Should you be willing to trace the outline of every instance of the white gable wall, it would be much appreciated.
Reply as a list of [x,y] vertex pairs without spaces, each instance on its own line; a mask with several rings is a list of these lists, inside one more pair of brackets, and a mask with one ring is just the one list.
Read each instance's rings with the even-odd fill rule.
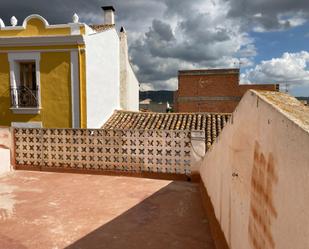
[[119,49],[119,38],[115,29],[111,29],[100,33],[90,35],[85,37],[86,47],[86,71],[87,89],[86,87],[87,95],[87,128],[100,128],[111,115],[115,109],[120,109],[120,98],[119,100],[120,92],[119,93],[120,86]]
[[127,107],[129,111],[138,111],[139,109],[139,81],[138,81],[130,63],[128,63],[128,80],[127,99]]
[[139,111],[139,83],[131,66],[129,59],[128,51],[127,36],[125,30],[124,30],[119,33],[120,39],[120,94],[120,101],[121,109],[128,111]]

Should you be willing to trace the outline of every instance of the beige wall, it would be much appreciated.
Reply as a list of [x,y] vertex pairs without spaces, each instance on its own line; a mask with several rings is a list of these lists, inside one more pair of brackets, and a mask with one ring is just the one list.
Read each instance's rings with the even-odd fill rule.
[[222,132],[218,140],[207,153],[200,167],[201,176],[212,202],[215,213],[231,249],[289,249],[293,248],[302,249],[309,249],[309,117],[309,109],[305,109],[292,99],[284,94],[280,93],[268,94],[251,91],[246,93],[234,113],[232,118]]
[[125,29],[119,33],[120,47],[120,101],[120,105],[121,109],[129,111],[139,111],[139,82],[134,72],[130,62],[128,51],[127,35]]
[[12,140],[10,129],[11,128],[0,127],[0,175],[4,173],[9,172],[11,169],[10,156],[10,151]]
[[205,132],[201,131],[191,131],[190,150],[191,148],[191,173],[194,177],[194,175],[199,175],[199,168],[202,162],[205,155],[206,149]]

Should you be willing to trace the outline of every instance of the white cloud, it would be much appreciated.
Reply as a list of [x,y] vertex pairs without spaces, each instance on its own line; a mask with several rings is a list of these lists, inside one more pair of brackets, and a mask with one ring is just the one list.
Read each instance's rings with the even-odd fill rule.
[[245,83],[280,83],[284,84],[288,83],[291,87],[296,86],[305,85],[309,85],[309,52],[305,51],[302,51],[298,53],[291,53],[285,52],[281,57],[263,61],[251,69],[246,70],[246,72],[241,75],[241,81]]
[[247,1],[239,0],[229,0],[230,11],[229,12],[229,17],[234,19],[238,19],[242,23],[244,28],[254,30],[255,32],[259,32],[278,31],[285,30],[302,25],[308,21],[309,13],[309,9],[308,0],[270,0],[272,1],[258,0]]
[[148,83],[152,83],[154,89],[164,89],[175,90],[177,86],[175,79],[178,70],[183,69],[203,68],[226,67],[234,67],[238,65],[239,58],[244,62],[243,66],[252,65],[252,60],[256,53],[256,49],[254,45],[254,40],[250,37],[248,33],[241,29],[241,23],[237,20],[232,19],[227,17],[229,9],[228,2],[217,0],[196,0],[194,3],[186,0],[162,0],[166,5],[166,10],[162,18],[158,16],[153,20],[147,32],[131,43],[130,51],[133,61],[138,67],[138,74],[144,88],[150,88]]
[[140,90],[143,91],[149,91],[166,90],[175,91],[178,87],[178,78],[176,77],[172,78],[168,79],[170,80],[164,81],[156,81],[152,83],[141,83],[140,86]]
[[154,89],[153,85],[149,83],[143,83],[141,84],[140,85],[140,91],[153,91]]
[[275,20],[270,20],[268,25],[268,23],[267,22],[262,15],[254,15],[254,21],[253,21],[255,24],[253,28],[253,31],[258,32],[281,31],[300,26],[306,23],[307,21],[306,17],[300,12],[296,13],[290,14],[278,14],[276,18],[276,24],[272,23]]

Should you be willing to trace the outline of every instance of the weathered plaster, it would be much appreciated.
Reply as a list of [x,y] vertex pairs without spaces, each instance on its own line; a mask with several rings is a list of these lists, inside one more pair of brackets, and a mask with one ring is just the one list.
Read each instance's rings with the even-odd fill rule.
[[119,43],[120,49],[120,106],[122,110],[133,111],[139,111],[139,83],[136,77],[129,60],[128,50],[127,37],[125,30],[123,28],[119,35],[120,45]]
[[[305,128],[307,109],[303,109],[302,116],[299,107],[301,107],[295,99],[281,93],[275,93],[248,91],[243,98],[233,114],[233,117],[223,130],[218,140],[206,154],[200,169],[200,173],[214,207],[215,213],[231,249],[256,249],[260,248],[267,249],[288,249],[293,248],[304,249],[309,248],[309,216],[308,205],[309,187],[308,183],[309,173],[309,134]],[[294,110],[298,110],[296,115],[292,114]]]
[[16,190],[16,186],[8,185],[10,184],[0,183],[0,222],[2,222],[5,220],[12,218],[15,212],[15,207],[17,200],[16,202],[15,196],[13,193],[14,190]]
[[202,207],[199,190],[197,184],[175,181],[151,180],[150,179],[76,174],[66,174],[18,171],[4,179],[0,179],[0,193],[2,185],[6,186],[5,196],[11,206],[6,205],[5,210],[10,211],[10,217],[0,222],[0,244],[2,249],[47,248],[105,248],[116,249],[120,248],[177,249],[215,249],[210,233],[208,220]]
[[309,132],[309,108],[293,97],[287,94],[283,93],[277,93],[265,91],[256,91],[257,93],[260,97],[261,98],[269,103],[280,112],[282,113],[301,127]]

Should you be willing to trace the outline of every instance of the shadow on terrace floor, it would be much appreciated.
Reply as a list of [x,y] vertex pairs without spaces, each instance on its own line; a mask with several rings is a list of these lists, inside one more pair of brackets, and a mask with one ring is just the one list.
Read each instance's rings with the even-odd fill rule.
[[140,203],[114,219],[98,228],[65,248],[68,249],[91,249],[102,248],[115,249],[126,248],[169,249],[173,248],[182,249],[199,249],[203,248],[208,249],[214,249],[215,247],[212,240],[207,219],[203,209],[199,189],[197,184],[182,182],[172,182]]

